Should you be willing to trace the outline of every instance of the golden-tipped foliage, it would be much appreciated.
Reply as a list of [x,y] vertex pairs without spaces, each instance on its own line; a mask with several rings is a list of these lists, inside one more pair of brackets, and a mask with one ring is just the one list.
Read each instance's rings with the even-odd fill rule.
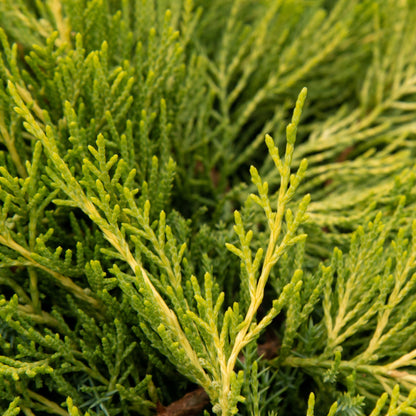
[[[412,1],[256,1],[52,0],[44,2],[0,0],[0,408],[4,415],[150,415],[184,396],[175,406],[186,414],[201,411],[209,399],[211,412],[220,415],[387,415],[415,414],[416,371],[416,247],[414,142],[416,113],[415,94],[416,4]],[[197,384],[209,398],[193,403],[188,394]]]

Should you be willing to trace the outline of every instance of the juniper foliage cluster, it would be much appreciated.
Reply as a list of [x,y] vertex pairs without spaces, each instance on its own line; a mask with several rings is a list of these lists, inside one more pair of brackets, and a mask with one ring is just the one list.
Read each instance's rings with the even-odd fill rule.
[[416,49],[416,3],[411,0],[260,0],[47,0],[0,0],[0,409],[4,415],[150,415],[201,386],[211,401],[205,413],[223,415],[416,415],[416,221],[415,217]]

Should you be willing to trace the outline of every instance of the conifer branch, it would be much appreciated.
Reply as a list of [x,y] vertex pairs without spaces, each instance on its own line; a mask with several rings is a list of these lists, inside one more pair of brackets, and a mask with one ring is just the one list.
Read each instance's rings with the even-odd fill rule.
[[[294,2],[287,0],[269,2],[213,0],[201,7],[195,1],[96,0],[0,1],[0,412],[7,415],[49,413],[69,416],[139,414],[197,414],[209,403],[218,416],[336,414],[382,416],[416,413],[416,392],[416,249],[414,135],[415,131],[416,5],[408,1],[395,2],[350,0]],[[294,94],[307,84],[310,107],[303,109],[307,89],[303,89],[294,105]],[[294,107],[293,115],[284,139],[285,122]],[[269,155],[262,154],[264,137]]]
[[60,285],[68,290],[80,299],[86,302],[98,310],[102,307],[97,300],[87,294],[84,289],[75,284],[71,279],[39,263],[33,259],[31,252],[10,238],[0,235],[0,244],[1,244],[15,251],[28,261],[29,264],[34,267],[45,271],[55,279]]

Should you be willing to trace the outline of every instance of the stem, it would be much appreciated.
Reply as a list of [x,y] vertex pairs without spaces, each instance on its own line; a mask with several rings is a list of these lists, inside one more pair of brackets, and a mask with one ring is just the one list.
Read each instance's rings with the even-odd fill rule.
[[45,266],[40,264],[34,260],[31,256],[31,252],[20,245],[13,240],[0,235],[0,244],[8,247],[22,255],[25,258],[30,261],[32,266],[40,269],[45,271],[52,276],[66,289],[80,299],[88,303],[96,309],[101,311],[104,307],[95,299],[87,294],[81,287],[77,285],[69,278],[59,273],[52,270]]
[[165,318],[170,328],[174,333],[181,346],[184,350],[191,363],[198,372],[200,376],[198,380],[202,387],[209,390],[211,382],[209,378],[200,364],[197,354],[193,349],[182,329],[174,311],[171,310],[165,302],[150,280],[142,264],[137,261],[132,254],[129,246],[119,229],[110,225],[99,213],[96,208],[82,192],[80,207],[100,228],[106,238],[110,243],[120,254],[127,263],[135,274],[140,273],[146,286],[150,289],[155,300],[162,314]]
[[[338,368],[341,370],[349,370],[368,374],[376,378],[382,376],[397,382],[401,383],[410,381],[415,388],[416,384],[416,376],[405,371],[395,370],[399,367],[402,367],[408,365],[410,360],[416,357],[416,350],[413,350],[411,353],[407,354],[394,362],[389,364],[383,365],[360,364],[356,360],[346,361],[340,361]],[[304,358],[292,356],[285,358],[281,365],[290,367],[305,368],[312,367],[317,369],[322,368],[330,369],[334,364],[332,360],[323,360],[319,357]],[[276,359],[268,362],[272,367],[276,367]]]
[[389,297],[388,306],[392,306],[387,308],[379,315],[376,328],[373,336],[367,348],[361,355],[362,359],[367,360],[375,353],[380,346],[379,344],[383,345],[383,340],[381,340],[383,332],[388,324],[389,318],[393,309],[400,301],[402,297],[403,283],[405,283],[405,280],[412,268],[415,261],[415,254],[409,257],[404,268],[400,274],[396,279],[395,285],[392,292]]
[[235,338],[234,345],[227,363],[226,371],[223,378],[223,388],[222,395],[219,402],[220,402],[222,409],[227,408],[228,394],[230,390],[230,379],[231,375],[234,370],[236,362],[241,351],[248,342],[250,337],[248,335],[250,326],[253,321],[258,309],[262,302],[264,295],[264,289],[272,268],[276,262],[276,258],[283,249],[285,245],[283,240],[281,245],[276,249],[276,244],[281,232],[283,218],[286,206],[286,198],[287,180],[282,180],[282,184],[279,192],[278,207],[275,217],[274,225],[271,230],[271,234],[264,261],[262,271],[257,284],[254,297],[253,296],[247,312],[243,322],[243,326]]
[[58,321],[52,316],[48,313],[44,311],[38,312],[34,310],[33,306],[29,305],[23,305],[19,304],[18,307],[19,314],[21,314],[29,318],[35,322],[41,324],[45,324],[51,327],[58,328],[59,330],[60,325]]
[[33,267],[28,266],[28,272],[30,280],[30,290],[32,302],[33,307],[36,312],[36,313],[40,313],[41,309],[40,299],[39,295],[38,284],[38,279],[37,274]]
[[27,178],[27,173],[23,163],[22,162],[15,146],[14,139],[10,137],[9,133],[4,122],[3,114],[0,110],[0,133],[3,138],[3,141],[17,170],[17,171],[21,178]]
[[61,408],[58,404],[47,399],[43,396],[28,389],[24,389],[31,398],[36,400],[41,403],[46,408],[45,410],[51,413],[54,413],[63,416],[69,416],[68,412]]

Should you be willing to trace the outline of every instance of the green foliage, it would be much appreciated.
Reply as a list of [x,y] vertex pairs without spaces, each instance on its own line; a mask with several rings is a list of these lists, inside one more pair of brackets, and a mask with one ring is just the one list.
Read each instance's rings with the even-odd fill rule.
[[[199,385],[211,404],[204,412],[222,415],[416,415],[416,236],[414,151],[416,98],[416,4],[412,1],[231,0],[206,2],[187,0],[15,0],[0,0],[0,408],[4,415],[151,415],[181,398],[182,414],[192,413],[189,394]],[[205,405],[203,398],[196,406],[201,415]]]

